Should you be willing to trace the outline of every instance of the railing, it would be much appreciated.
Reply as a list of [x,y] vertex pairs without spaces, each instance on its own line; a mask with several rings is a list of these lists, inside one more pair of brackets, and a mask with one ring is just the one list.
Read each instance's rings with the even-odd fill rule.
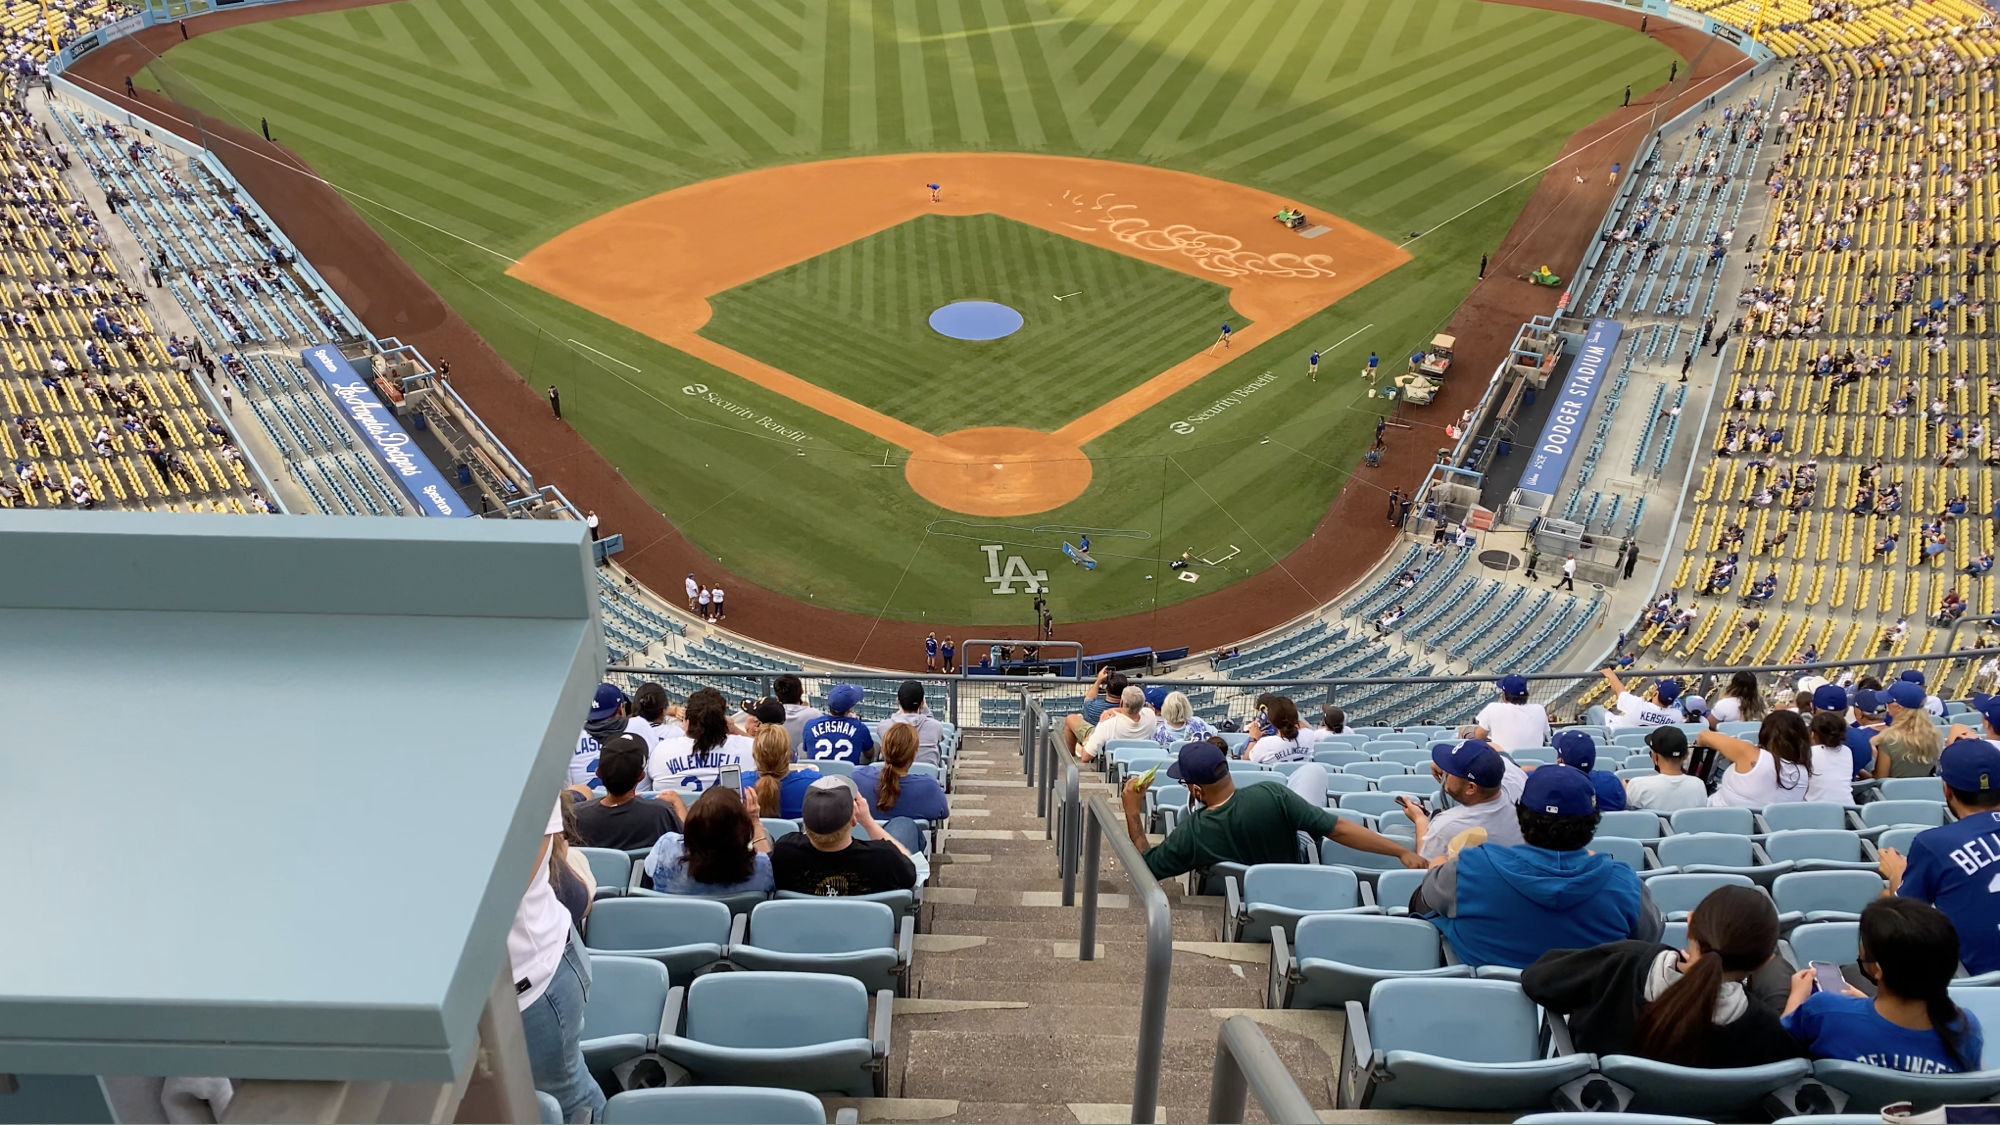
[[1243,1125],[1247,1094],[1254,1094],[1267,1120],[1274,1125],[1317,1125],[1318,1115],[1260,1028],[1249,1016],[1237,1015],[1225,1020],[1218,1033],[1207,1120],[1214,1125]]
[[[1087,687],[1086,681],[1041,677],[967,675],[797,672],[810,696],[822,696],[839,682],[865,686],[869,703],[880,706],[894,699],[896,686],[908,678],[923,682],[932,711],[958,727],[1014,729],[1022,716],[984,722],[982,704],[1036,705],[1041,721],[1060,741],[1063,713]],[[1492,685],[1492,674],[1466,675],[1313,678],[1205,679],[1150,677],[1137,680],[1147,686],[1207,694],[1195,707],[1212,724],[1225,717],[1247,721],[1259,693],[1269,690],[1292,696],[1305,711],[1320,703],[1338,704],[1359,690],[1380,685]],[[2000,653],[2000,648],[1949,648],[1942,651],[1896,656],[1867,652],[1842,660],[1823,659],[1815,664],[1768,664],[1636,669],[1623,674],[1627,680],[1679,677],[1688,691],[1705,695],[1735,672],[1804,674],[1811,671],[1834,679],[1840,669],[1887,679],[1891,670],[1920,668],[1934,688],[1945,689],[1943,673],[1956,661],[1975,663]],[[767,694],[779,668],[611,665],[606,673],[644,678],[732,678],[758,682]],[[1586,683],[1596,682],[1595,666],[1573,671],[1527,673],[1531,700],[1561,708]],[[1047,770],[1047,745],[1035,754],[1023,729],[1024,772],[1042,791],[1037,813],[1045,816],[1057,779]],[[1371,725],[1372,715],[1362,711],[1347,714],[1349,725]],[[1426,716],[1441,725],[1469,717],[1473,706],[1464,714]]]
[[1131,1121],[1137,1125],[1150,1125],[1155,1119],[1163,1055],[1168,993],[1173,958],[1171,912],[1165,892],[1128,836],[1121,811],[1101,794],[1087,802],[1082,853],[1084,890],[1078,960],[1094,961],[1101,845],[1108,834],[1112,851],[1146,914],[1146,946]]

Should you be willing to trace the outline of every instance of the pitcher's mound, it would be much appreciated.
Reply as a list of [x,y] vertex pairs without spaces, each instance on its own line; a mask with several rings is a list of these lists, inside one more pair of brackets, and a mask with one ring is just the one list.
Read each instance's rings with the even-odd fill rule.
[[1047,433],[1016,427],[982,427],[943,435],[912,454],[905,466],[906,480],[917,493],[940,507],[960,513],[992,517],[1012,517],[1049,511],[1075,499],[1087,489],[1093,475],[1090,461],[1079,447]]

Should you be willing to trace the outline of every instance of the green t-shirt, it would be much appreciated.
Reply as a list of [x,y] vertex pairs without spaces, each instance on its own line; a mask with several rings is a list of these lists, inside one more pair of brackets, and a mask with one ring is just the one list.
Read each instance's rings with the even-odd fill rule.
[[1180,823],[1166,839],[1142,855],[1149,870],[1159,880],[1226,861],[1245,864],[1292,863],[1298,860],[1297,832],[1304,831],[1318,838],[1332,834],[1339,819],[1328,809],[1313,806],[1283,784],[1259,783],[1240,786],[1219,809],[1198,809]]

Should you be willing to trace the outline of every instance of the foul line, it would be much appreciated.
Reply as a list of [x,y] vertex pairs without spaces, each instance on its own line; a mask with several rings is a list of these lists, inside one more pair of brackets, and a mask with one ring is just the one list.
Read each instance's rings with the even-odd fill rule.
[[588,344],[573,338],[567,338],[566,342],[589,351],[624,367],[634,372],[640,372],[642,369],[608,354]]
[[1327,354],[1343,345],[1362,333],[1371,329],[1376,326],[1371,322],[1331,345],[1313,349],[1318,353],[1323,355]]
[[1283,560],[1274,555],[1262,545],[1261,541],[1240,522],[1227,507],[1220,504],[1195,476],[1187,471],[1172,454],[1168,454],[1166,460],[1180,470],[1214,507],[1223,512],[1256,547],[1272,560],[1272,565],[1282,573],[1318,604],[1324,601],[1293,574],[1284,564]]

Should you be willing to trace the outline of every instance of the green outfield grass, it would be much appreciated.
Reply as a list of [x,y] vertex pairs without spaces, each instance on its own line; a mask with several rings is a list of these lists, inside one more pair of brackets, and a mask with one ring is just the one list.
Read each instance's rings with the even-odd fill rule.
[[[1625,84],[1643,93],[1665,79],[1671,53],[1646,38],[1595,20],[1472,0],[465,0],[408,1],[241,27],[178,46],[152,70],[167,92],[254,128],[260,117],[338,187],[529,380],[561,384],[566,416],[702,547],[748,578],[833,606],[912,619],[1025,622],[1027,598],[992,595],[979,543],[1008,541],[1053,575],[1060,621],[1129,613],[1210,592],[1278,560],[1309,532],[1369,441],[1374,411],[1353,371],[1371,348],[1390,358],[1427,339],[1450,315],[1564,137],[1616,106]],[[1250,185],[1353,220],[1398,243],[1417,230],[1413,261],[1092,444],[1093,486],[1064,510],[1013,522],[1127,530],[1093,536],[1102,568],[1086,577],[1061,560],[1058,535],[961,523],[915,496],[885,462],[886,444],[502,275],[509,259],[612,206],[741,169],[857,154],[919,150],[1040,151],[1148,163]],[[1064,368],[1087,357],[1158,370],[1150,349],[1183,357],[1184,302],[1210,321],[1222,297],[1188,290],[1177,276],[1077,246],[1060,253],[1119,280],[1090,315],[1133,309],[1062,343],[1096,352],[1068,357],[1026,332],[995,366],[955,367],[949,379],[883,368],[922,343],[920,368],[967,354],[922,337],[924,315],[954,296],[901,265],[870,281],[827,274],[829,290],[761,310],[740,298],[809,281],[817,263],[723,296],[710,332],[795,372],[823,353],[815,379],[937,430],[1003,422],[1049,425],[1075,415],[1091,380],[1125,374]],[[1062,270],[1050,249],[1004,243],[974,260],[983,284],[1036,291]],[[810,436],[800,447],[682,392],[693,383]],[[1168,580],[1164,562],[1186,547],[1239,553],[1194,584]],[[1270,372],[1269,382],[1183,434],[1170,427]],[[1327,360],[1317,387],[1305,381],[1305,353],[1363,331]],[[786,534],[740,514],[751,500],[781,508]],[[638,373],[594,358],[572,339],[633,365]],[[887,245],[882,262],[924,251]],[[917,224],[877,238],[923,237]]]
[[[716,296],[703,335],[938,435],[975,426],[1011,425],[1053,430],[1211,344],[1225,319],[1239,329],[1251,323],[1231,309],[1225,287],[988,213],[969,217],[924,216]],[[928,325],[928,316],[941,303],[974,299],[1001,302],[1025,314],[1022,329],[996,341],[967,341],[942,336]],[[1056,302],[1054,296],[1081,291],[1082,296]]]

